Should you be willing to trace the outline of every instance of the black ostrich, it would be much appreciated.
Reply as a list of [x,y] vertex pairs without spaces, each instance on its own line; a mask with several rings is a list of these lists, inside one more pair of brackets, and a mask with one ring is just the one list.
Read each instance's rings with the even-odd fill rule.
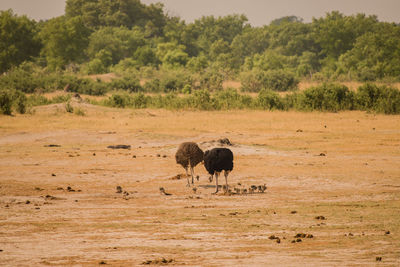
[[183,142],[179,147],[175,155],[176,161],[176,163],[182,165],[184,168],[186,172],[188,182],[187,186],[190,186],[190,184],[188,172],[188,167],[190,167],[191,174],[192,180],[192,184],[194,184],[194,170],[193,170],[196,165],[203,161],[204,154],[202,150],[200,149],[196,143],[192,142]]
[[218,184],[218,176],[223,170],[226,182],[226,186],[225,190],[228,191],[228,185],[227,178],[229,174],[233,169],[233,154],[231,150],[227,148],[214,148],[209,151],[207,150],[204,154],[204,164],[206,169],[211,176],[210,181],[211,183],[214,173],[216,180],[216,190],[215,194],[219,191]]

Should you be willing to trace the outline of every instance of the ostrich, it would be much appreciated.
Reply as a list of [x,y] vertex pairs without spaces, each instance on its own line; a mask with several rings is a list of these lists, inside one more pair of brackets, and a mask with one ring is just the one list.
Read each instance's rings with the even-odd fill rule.
[[209,173],[211,175],[210,180],[211,181],[214,174],[216,179],[216,190],[215,194],[219,191],[218,184],[218,177],[220,173],[224,170],[224,174],[226,182],[226,191],[228,191],[228,185],[227,178],[229,174],[233,169],[233,154],[231,150],[227,148],[214,148],[209,151],[207,150],[204,154],[204,164],[206,169]]
[[[188,182],[187,186],[191,187],[190,186],[189,176],[188,171],[188,167],[190,167],[191,174],[192,180],[192,184],[194,184],[194,167],[199,163],[203,161],[204,154],[202,150],[200,149],[196,143],[192,142],[183,142],[179,147],[175,155],[176,161],[176,163],[182,165],[186,172]],[[198,176],[197,179],[198,181]]]

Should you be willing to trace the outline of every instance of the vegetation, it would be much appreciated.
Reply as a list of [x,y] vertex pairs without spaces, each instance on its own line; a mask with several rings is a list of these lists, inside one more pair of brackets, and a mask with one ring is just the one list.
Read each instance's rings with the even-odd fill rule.
[[[4,96],[15,95],[19,92],[36,95],[57,90],[93,95],[103,95],[109,92],[119,91],[103,103],[110,106],[195,108],[204,109],[255,108],[337,111],[347,109],[370,110],[387,113],[399,113],[398,89],[367,84],[355,92],[332,82],[338,81],[387,82],[400,82],[400,26],[393,23],[379,22],[377,17],[360,14],[346,16],[336,11],[331,12],[306,24],[296,16],[279,18],[262,27],[251,27],[245,15],[232,15],[221,17],[207,16],[190,23],[166,14],[162,4],[143,5],[140,0],[102,1],[66,0],[66,14],[49,20],[37,22],[26,17],[15,15],[12,10],[0,12],[0,87],[3,103],[18,101],[12,97],[8,99]],[[227,80],[241,81],[241,91],[259,93],[256,98],[231,90],[223,91],[223,82]],[[295,91],[300,80],[315,80],[325,84],[299,92]],[[88,75],[104,74],[112,71],[118,77],[109,82],[90,79]],[[2,104],[2,113],[11,113],[12,107]],[[167,95],[149,96],[145,93],[164,93]],[[283,98],[277,92],[290,91]],[[21,98],[21,103],[30,101],[30,95],[26,101]],[[19,110],[24,112],[22,105]]]

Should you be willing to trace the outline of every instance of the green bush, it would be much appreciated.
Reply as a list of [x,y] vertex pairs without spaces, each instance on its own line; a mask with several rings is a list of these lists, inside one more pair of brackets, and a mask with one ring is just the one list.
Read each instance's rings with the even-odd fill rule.
[[356,107],[361,110],[381,112],[387,114],[400,114],[400,91],[397,89],[385,86],[379,86],[375,84],[367,83],[358,88],[357,92],[355,96]]
[[75,112],[74,111],[74,109],[69,100],[65,105],[65,108],[66,112],[71,113]]
[[14,100],[17,112],[21,114],[25,114],[27,110],[27,98],[25,94],[19,91],[16,91],[14,94]]
[[188,103],[190,108],[198,109],[203,110],[210,110],[215,109],[215,104],[211,96],[210,92],[208,90],[204,89],[205,90],[197,90],[192,94],[188,97]]
[[19,113],[22,114],[26,113],[28,105],[28,103],[27,98],[25,94],[19,91],[15,90],[8,90],[0,89],[0,113],[1,113],[5,115],[11,115],[14,109],[15,110]]
[[11,91],[9,90],[0,90],[0,112],[5,115],[10,115],[12,114],[13,96]]
[[258,106],[265,110],[267,109],[270,110],[279,109],[277,110],[282,110],[284,109],[284,105],[282,100],[280,96],[275,92],[271,90],[264,89],[259,92],[257,99],[257,102]]
[[240,78],[242,85],[242,91],[257,92],[263,89],[271,90],[276,91],[288,91],[297,89],[297,87],[299,82],[295,75],[288,71],[280,70],[271,70],[267,71],[257,70],[242,73]]
[[200,76],[200,87],[201,89],[205,89],[209,91],[216,91],[221,90],[223,89],[223,85],[224,77],[221,73],[215,71],[211,71],[211,70],[204,73]]
[[161,92],[161,83],[159,79],[157,78],[153,79],[152,79],[145,82],[144,86],[144,90],[147,92]]
[[225,90],[216,92],[213,97],[214,98],[215,106],[216,109],[225,110],[234,109],[238,109],[251,108],[253,105],[253,101],[251,97],[247,95],[243,95],[238,93],[237,90],[233,89],[227,89]]
[[312,110],[329,111],[336,112],[340,110],[352,110],[354,106],[354,95],[346,86],[338,84],[325,84],[318,86],[309,88],[304,91],[300,94],[298,98],[297,108],[305,110]]
[[144,90],[140,84],[140,81],[136,78],[131,77],[127,76],[125,76],[119,79],[113,79],[110,84],[110,87],[115,90],[122,90],[132,92],[140,92]]

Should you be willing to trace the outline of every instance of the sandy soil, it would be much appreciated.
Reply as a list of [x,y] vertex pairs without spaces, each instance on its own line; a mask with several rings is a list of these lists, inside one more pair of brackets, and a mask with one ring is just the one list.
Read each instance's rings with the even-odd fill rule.
[[[132,266],[146,265],[205,266],[400,266],[400,117],[369,114],[361,112],[323,113],[241,111],[209,112],[150,110],[119,110],[80,104],[86,115],[82,116],[66,113],[62,104],[37,108],[33,115],[0,116],[0,265],[13,266],[101,265]],[[215,184],[209,182],[203,164],[194,169],[201,181],[195,181],[196,192],[185,184],[184,169],[175,163],[174,155],[177,147],[183,141],[196,141],[204,150],[218,145],[217,139],[226,137],[234,144],[231,148],[235,155],[234,170],[229,177],[230,188],[242,189],[265,184],[268,189],[264,192],[213,195]],[[120,144],[130,145],[132,149],[110,149],[106,146]],[[160,194],[160,186],[172,195]],[[117,186],[122,187],[122,193],[117,193]]]

